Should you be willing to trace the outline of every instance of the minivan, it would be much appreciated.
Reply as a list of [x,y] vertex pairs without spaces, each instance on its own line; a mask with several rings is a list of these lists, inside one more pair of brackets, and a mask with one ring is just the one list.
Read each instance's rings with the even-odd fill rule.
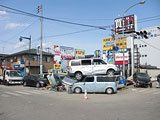
[[111,64],[109,64],[105,62],[101,59],[97,58],[92,58],[88,59],[84,59],[70,60],[68,66],[68,72],[69,76],[74,76],[78,81],[82,80],[83,76],[92,75],[103,74],[112,75],[116,72],[118,72],[117,67],[115,65]]
[[74,83],[72,87],[72,92],[75,93],[80,93],[85,91],[86,88],[87,92],[94,92],[105,93],[109,94],[116,93],[117,91],[117,87],[116,76],[99,75],[98,75],[94,75],[90,76],[86,76],[81,82]]

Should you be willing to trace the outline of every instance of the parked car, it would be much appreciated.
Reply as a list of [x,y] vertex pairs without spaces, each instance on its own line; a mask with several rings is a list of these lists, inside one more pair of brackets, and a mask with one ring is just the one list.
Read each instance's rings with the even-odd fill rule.
[[33,86],[38,88],[47,86],[49,83],[47,79],[48,78],[45,78],[41,75],[37,75],[39,74],[35,75],[31,75],[25,76],[23,82],[23,86]]
[[117,88],[121,88],[126,87],[127,83],[127,81],[125,77],[126,76],[119,75],[115,76],[117,77],[116,80],[118,82],[117,85],[118,83]]
[[138,87],[148,87],[148,86],[152,87],[152,83],[148,74],[147,73],[137,72],[138,73],[134,73],[133,76],[133,80],[135,83],[135,85],[133,86]]
[[101,59],[95,58],[91,58],[89,59],[85,59],[71,60],[69,61],[68,68],[69,68],[68,73],[70,76],[74,76],[78,81],[82,80],[83,77],[89,75],[106,74],[104,75],[108,74],[106,75],[112,75],[116,73],[114,72],[118,72],[118,70],[116,66],[112,64],[109,64],[105,62]]
[[77,93],[85,92],[85,88],[87,91],[88,92],[96,92],[103,93],[101,92],[109,94],[116,93],[117,91],[117,87],[116,76],[112,76],[100,75],[93,75],[91,76],[87,76],[82,80],[84,81],[78,82],[73,84],[72,88],[72,92]]

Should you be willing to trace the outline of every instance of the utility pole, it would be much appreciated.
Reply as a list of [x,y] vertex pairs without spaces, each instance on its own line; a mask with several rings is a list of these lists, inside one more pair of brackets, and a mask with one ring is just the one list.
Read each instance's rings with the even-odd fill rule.
[[43,32],[42,30],[43,28],[42,29],[43,25],[42,27],[43,23],[42,25],[43,21],[42,15],[43,17],[42,10],[42,3],[40,6],[41,16],[41,20],[40,18],[41,24],[41,33],[40,46],[40,74],[43,74],[43,59],[42,55],[43,47],[42,48],[43,44],[42,46],[43,41],[41,40],[43,40],[43,36],[42,32]]
[[114,51],[115,43],[115,38],[114,29],[114,25],[112,25],[112,40],[114,41],[114,45],[112,50],[113,60],[113,64],[115,64],[115,49]]

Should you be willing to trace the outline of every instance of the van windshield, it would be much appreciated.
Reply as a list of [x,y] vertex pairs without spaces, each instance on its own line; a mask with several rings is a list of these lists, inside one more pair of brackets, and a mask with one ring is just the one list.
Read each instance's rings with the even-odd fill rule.
[[140,78],[149,78],[148,74],[144,73],[137,73],[137,76]]
[[10,71],[10,77],[22,77],[22,75],[16,71]]
[[100,59],[94,59],[93,62],[94,66],[95,65],[107,64],[107,63]]

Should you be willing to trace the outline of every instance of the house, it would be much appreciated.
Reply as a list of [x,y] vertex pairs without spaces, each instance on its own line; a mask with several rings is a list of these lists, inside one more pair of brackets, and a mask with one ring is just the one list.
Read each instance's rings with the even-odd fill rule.
[[[7,54],[0,54],[0,67],[2,65],[2,61],[3,61],[5,56],[7,56]],[[2,75],[2,70],[0,70],[0,75]]]
[[[31,50],[26,50],[22,51],[12,54],[5,56],[4,61],[3,59],[2,65],[10,67],[14,67],[12,68],[20,70],[23,75],[27,75],[29,72],[29,57],[30,59],[30,74],[39,74],[40,72],[40,64],[39,60],[40,56],[41,55],[37,54],[37,50],[35,49],[29,49]],[[51,53],[48,53],[43,51],[42,53],[43,59],[43,73],[49,72],[48,71],[48,69],[52,69],[53,67],[53,56],[55,56]]]

